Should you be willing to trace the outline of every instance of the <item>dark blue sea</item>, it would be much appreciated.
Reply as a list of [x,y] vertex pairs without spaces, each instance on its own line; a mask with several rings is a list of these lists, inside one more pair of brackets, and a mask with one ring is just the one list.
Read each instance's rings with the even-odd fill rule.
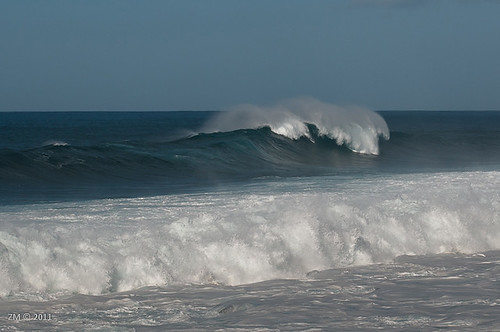
[[0,326],[6,331],[27,330],[177,330],[292,331],[389,329],[396,330],[500,330],[500,111],[372,111],[356,107],[340,107],[305,98],[265,108],[245,104],[230,111],[178,112],[0,112]]

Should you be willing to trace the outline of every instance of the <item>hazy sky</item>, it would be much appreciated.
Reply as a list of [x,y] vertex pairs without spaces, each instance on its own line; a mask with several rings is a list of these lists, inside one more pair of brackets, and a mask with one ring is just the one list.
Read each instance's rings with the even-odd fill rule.
[[270,104],[285,98],[308,96],[339,104],[356,104],[376,109],[500,109],[500,0],[180,0],[0,0],[0,110],[196,110],[219,109],[240,103]]

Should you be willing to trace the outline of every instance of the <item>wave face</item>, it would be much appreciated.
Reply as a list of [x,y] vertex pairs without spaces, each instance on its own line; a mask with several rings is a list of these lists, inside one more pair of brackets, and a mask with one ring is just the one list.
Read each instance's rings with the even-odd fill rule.
[[[389,140],[389,130],[383,118],[378,114],[372,111],[357,107],[341,107],[326,103],[310,98],[303,98],[286,101],[271,107],[260,107],[253,105],[242,105],[234,108],[228,112],[222,113],[208,123],[203,130],[212,132],[219,131],[225,132],[243,129],[268,127],[275,133],[296,140],[305,136],[313,142],[318,135],[332,139],[340,146],[344,145],[354,152],[379,155],[378,140],[380,136]],[[312,132],[310,124],[315,127]]]
[[314,172],[314,166],[336,166],[363,163],[363,158],[354,154],[345,146],[320,134],[318,128],[312,125],[306,125],[308,136],[291,139],[275,133],[268,127],[198,135],[167,142],[132,142],[110,143],[86,146],[75,146],[69,143],[60,142],[20,151],[4,150],[0,152],[1,157],[0,166],[2,172],[0,179],[7,183],[48,183],[61,184],[65,183],[78,184],[92,183],[98,180],[108,182],[120,181],[131,182],[154,180],[172,184],[190,179],[194,181],[223,181],[223,179],[246,179],[264,176],[276,176],[301,175],[305,172]]
[[18,202],[43,199],[70,199],[156,195],[216,186],[226,183],[251,181],[258,178],[280,178],[329,175],[351,175],[440,171],[474,170],[480,168],[495,170],[500,164],[500,112],[373,112],[358,108],[342,108],[310,99],[298,99],[281,103],[273,107],[241,106],[226,112],[126,112],[0,113],[0,202]]
[[95,294],[136,289],[144,286],[201,283],[234,285],[280,278],[303,278],[309,271],[366,264],[391,262],[398,255],[411,254],[423,255],[446,252],[470,253],[500,249],[500,213],[500,172],[455,172],[375,177],[340,181],[337,177],[305,178],[286,181],[266,182],[259,186],[251,185],[214,192],[135,198],[4,206],[0,208],[0,295],[27,293],[40,295],[73,292]]
[[129,190],[168,190],[269,176],[299,176],[321,172],[327,167],[339,170],[369,162],[366,156],[378,154],[378,136],[388,138],[388,128],[381,116],[373,112],[358,108],[345,109],[310,99],[290,101],[269,109],[247,106],[224,112],[120,113],[82,113],[14,114],[8,114],[3,126],[5,138],[0,145],[0,181],[7,192],[2,196],[9,197],[21,186],[23,195],[32,192],[50,196],[78,188],[72,195],[93,195],[100,193],[105,197],[112,196],[114,191],[120,195]]

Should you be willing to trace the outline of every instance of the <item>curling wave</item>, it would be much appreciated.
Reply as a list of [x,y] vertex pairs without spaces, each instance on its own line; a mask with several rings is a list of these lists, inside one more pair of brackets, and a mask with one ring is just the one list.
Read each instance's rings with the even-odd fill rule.
[[379,153],[378,139],[390,137],[387,125],[381,116],[371,111],[359,108],[341,108],[312,99],[295,99],[271,108],[261,108],[254,106],[242,106],[230,111],[215,113],[198,133],[171,140],[107,141],[86,145],[76,142],[57,140],[45,140],[41,146],[24,149],[5,148],[0,150],[0,183],[15,189],[20,184],[39,185],[56,184],[69,187],[77,185],[118,184],[128,188],[132,182],[141,186],[148,180],[148,185],[161,186],[193,184],[208,184],[267,176],[298,176],[324,173],[325,169],[339,171],[368,164],[373,161],[370,157]]
[[315,135],[311,134],[309,123],[318,129],[319,135],[328,137],[336,141],[339,146],[344,145],[354,152],[377,155],[379,154],[378,138],[389,139],[389,129],[383,118],[378,114],[372,111],[358,107],[340,107],[311,98],[301,98],[286,101],[271,107],[261,107],[253,105],[240,105],[227,112],[222,113],[207,124],[203,130],[207,132],[225,132],[240,129],[252,129],[264,127],[270,127],[274,133],[296,140],[303,136],[313,141]]

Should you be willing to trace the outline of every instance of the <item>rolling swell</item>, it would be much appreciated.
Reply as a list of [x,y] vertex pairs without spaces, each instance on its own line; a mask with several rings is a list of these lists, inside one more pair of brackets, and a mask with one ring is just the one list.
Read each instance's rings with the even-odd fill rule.
[[68,193],[94,197],[138,196],[145,194],[158,194],[188,190],[215,185],[223,182],[242,181],[262,177],[277,177],[395,172],[407,173],[427,171],[496,170],[500,164],[500,112],[375,112],[353,108],[340,108],[314,100],[301,99],[267,107],[244,105],[225,112],[126,112],[4,113],[0,119],[0,201],[11,197],[26,198],[33,192],[41,198],[53,195],[66,197]]
[[379,152],[378,141],[380,136],[388,139],[389,131],[383,118],[375,112],[358,108],[342,108],[313,99],[296,99],[283,102],[272,107],[242,106],[223,112],[101,112],[6,114],[0,123],[0,177],[1,191],[8,197],[12,191],[24,196],[31,190],[38,192],[73,192],[96,194],[100,197],[142,195],[145,190],[153,194],[215,185],[220,183],[264,177],[304,176],[357,170],[370,164]]
[[409,171],[431,169],[441,171],[472,169],[497,169],[500,164],[500,112],[487,111],[483,112],[479,111],[441,112],[437,111],[419,112],[406,111],[402,112],[386,111],[381,113],[391,129],[391,141],[380,141],[381,156],[378,167],[386,171],[402,170]]
[[138,142],[111,143],[89,146],[75,146],[68,144],[56,143],[36,148],[23,150],[3,149],[0,153],[1,157],[0,164],[1,173],[0,178],[3,183],[34,183],[73,184],[99,182],[129,182],[151,180],[158,180],[170,183],[189,181],[220,181],[224,179],[242,179],[263,176],[279,176],[298,175],[304,172],[314,172],[322,167],[336,165],[340,167],[358,163],[369,157],[353,153],[344,145],[339,146],[334,140],[318,134],[318,129],[312,125],[308,125],[314,142],[309,138],[304,137],[294,140],[275,133],[268,127],[197,135],[163,143]]

